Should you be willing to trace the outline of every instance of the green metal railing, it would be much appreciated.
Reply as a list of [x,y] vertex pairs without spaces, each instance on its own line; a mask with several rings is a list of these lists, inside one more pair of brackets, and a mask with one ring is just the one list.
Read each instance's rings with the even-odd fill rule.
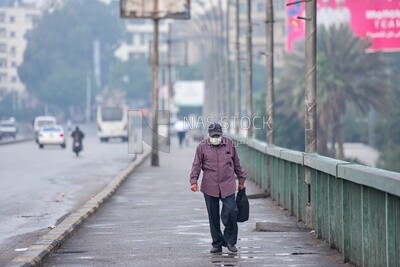
[[[400,266],[400,173],[391,172],[341,161],[313,154],[308,154],[273,146],[251,139],[244,139],[234,138],[238,143],[238,149],[242,163],[251,179],[291,214],[306,222],[310,227],[314,228],[319,238],[325,239],[331,247],[336,249],[342,253],[345,262],[349,261],[359,266]],[[311,187],[305,183],[305,171],[307,167],[311,172]]]

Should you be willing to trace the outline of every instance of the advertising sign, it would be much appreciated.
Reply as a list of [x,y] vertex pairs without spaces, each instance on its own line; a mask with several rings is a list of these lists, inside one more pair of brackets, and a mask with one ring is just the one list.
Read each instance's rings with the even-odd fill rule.
[[168,18],[175,19],[190,19],[190,0],[120,0],[120,16],[123,18],[129,18],[133,19],[138,18],[164,19]]
[[[368,52],[383,51],[389,52],[392,51],[400,51],[400,0],[317,0],[317,27],[338,25],[342,23],[347,23],[351,28],[355,34],[361,38],[369,38],[372,44]],[[305,3],[299,3],[287,6],[286,48],[289,51],[293,50],[294,43],[300,41],[304,42],[305,21],[296,17],[305,17]]]

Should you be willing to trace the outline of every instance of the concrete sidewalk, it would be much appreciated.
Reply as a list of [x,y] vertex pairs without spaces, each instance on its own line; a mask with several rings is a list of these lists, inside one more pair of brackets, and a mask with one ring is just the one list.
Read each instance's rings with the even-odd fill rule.
[[[288,216],[269,199],[250,199],[250,221],[239,224],[238,253],[230,253],[224,248],[223,253],[213,255],[209,253],[211,245],[207,215],[203,196],[200,192],[194,193],[190,191],[189,175],[195,149],[195,145],[181,149],[174,145],[170,154],[160,153],[160,167],[150,167],[149,159],[133,173],[127,179],[112,197],[108,199],[94,215],[86,220],[81,227],[68,238],[63,245],[45,260],[43,266],[290,266],[349,266],[342,263],[342,256],[321,240],[317,240],[315,236],[293,217]],[[257,222],[268,222],[274,224],[274,232],[259,232],[254,229]],[[258,193],[256,187],[248,180],[246,184],[248,194]],[[282,225],[282,229],[276,226]]]

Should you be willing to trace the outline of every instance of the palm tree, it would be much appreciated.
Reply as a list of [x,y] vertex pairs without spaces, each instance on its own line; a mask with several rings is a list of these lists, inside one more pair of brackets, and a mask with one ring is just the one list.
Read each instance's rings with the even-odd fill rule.
[[[389,108],[390,104],[389,97],[390,88],[387,82],[384,65],[379,53],[368,53],[367,50],[371,44],[368,40],[357,37],[348,26],[343,24],[338,27],[332,26],[328,29],[324,27],[318,28],[317,39],[317,97],[318,109],[317,113],[318,121],[318,139],[317,150],[319,154],[336,157],[334,149],[330,152],[327,145],[329,136],[331,136],[332,148],[337,142],[339,150],[339,158],[344,160],[343,142],[343,130],[341,119],[346,110],[347,103],[351,102],[363,112],[367,112],[371,106],[379,111]],[[304,100],[304,61],[304,44],[300,44],[293,53],[287,55],[284,74],[279,85],[288,104],[296,111],[300,110],[299,115],[304,119],[304,109],[302,104]]]

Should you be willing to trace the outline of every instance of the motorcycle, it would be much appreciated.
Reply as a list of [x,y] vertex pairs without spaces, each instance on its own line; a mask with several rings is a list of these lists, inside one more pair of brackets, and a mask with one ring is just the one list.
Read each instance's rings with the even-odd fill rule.
[[80,151],[82,151],[82,141],[80,139],[76,138],[74,138],[73,141],[73,148],[72,146],[73,151],[76,155],[78,158]]

